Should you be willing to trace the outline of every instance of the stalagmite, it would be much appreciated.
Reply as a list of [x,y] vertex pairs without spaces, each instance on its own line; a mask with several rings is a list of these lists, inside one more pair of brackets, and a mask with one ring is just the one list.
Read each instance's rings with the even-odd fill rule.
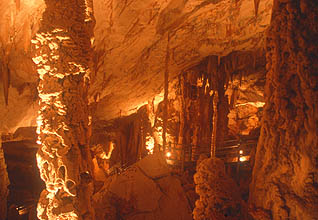
[[239,194],[239,189],[236,184],[226,173],[224,164],[222,160],[217,158],[209,158],[201,161],[197,166],[197,171],[194,177],[194,181],[196,184],[196,193],[201,197],[196,202],[196,206],[193,213],[194,220],[205,220],[209,219],[214,220],[224,220],[229,219],[234,220],[239,219],[241,220],[246,219],[246,210],[242,201]]
[[36,65],[40,80],[38,86],[40,101],[40,109],[37,121],[38,125],[37,131],[39,135],[37,143],[41,145],[37,154],[37,160],[40,171],[41,177],[46,183],[46,188],[41,194],[37,209],[38,218],[45,220],[62,219],[94,219],[94,214],[90,202],[92,191],[91,171],[92,173],[90,153],[88,146],[89,132],[89,123],[87,92],[90,69],[91,39],[93,31],[94,21],[92,15],[92,2],[83,0],[67,0],[61,1],[45,0],[46,8],[43,16],[40,28],[36,36],[32,41],[35,53],[33,59]]
[[229,107],[228,100],[227,96],[225,96],[225,90],[224,86],[228,83],[227,82],[230,78],[230,74],[232,73],[231,69],[233,64],[228,65],[229,64],[227,59],[232,57],[231,56],[225,57],[220,61],[224,61],[221,66],[218,65],[218,61],[216,57],[209,57],[209,67],[208,71],[211,76],[212,83],[212,87],[214,91],[213,98],[213,107],[214,111],[213,116],[213,126],[211,146],[211,155],[214,155],[215,149],[223,146],[224,138],[227,132],[227,127]]
[[179,83],[180,85],[178,94],[180,95],[179,99],[180,111],[180,128],[178,136],[178,145],[184,147],[185,156],[186,160],[190,160],[194,161],[197,160],[200,154],[208,154],[210,150],[212,129],[212,117],[213,113],[212,104],[212,99],[210,93],[212,85],[211,82],[211,75],[209,74],[207,62],[205,62],[184,72],[180,78]]
[[267,80],[265,89],[266,101],[263,116],[261,133],[258,144],[253,172],[253,179],[251,184],[249,201],[254,219],[264,219],[258,214],[262,212],[271,219],[317,219],[318,213],[317,205],[318,201],[318,129],[317,125],[318,119],[318,76],[318,59],[317,55],[318,47],[318,22],[317,18],[318,12],[318,5],[316,1],[306,0],[287,1],[283,0],[275,0],[274,4],[271,24],[267,37]]

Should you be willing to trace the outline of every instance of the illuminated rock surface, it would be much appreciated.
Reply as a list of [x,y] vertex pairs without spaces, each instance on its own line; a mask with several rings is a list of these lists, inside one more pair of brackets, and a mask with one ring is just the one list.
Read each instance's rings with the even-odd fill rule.
[[[135,108],[145,103],[155,95],[160,93],[163,86],[163,78],[167,39],[167,32],[171,34],[170,46],[171,56],[169,69],[171,79],[181,71],[198,63],[209,55],[225,56],[234,51],[253,51],[263,47],[264,43],[264,34],[269,24],[272,5],[272,0],[261,1],[259,5],[258,18],[255,17],[254,4],[252,0],[243,0],[237,1],[227,0],[151,1],[140,0],[125,4],[126,1],[94,0],[94,15],[96,20],[94,50],[93,54],[94,66],[89,95],[91,102],[95,97],[99,102],[95,115],[97,119],[109,119],[124,115],[133,113]],[[0,0],[0,36],[1,42],[0,47],[4,54],[0,60],[2,68],[9,67],[10,73],[9,106],[0,109],[0,113],[6,117],[6,123],[0,125],[1,130],[13,132],[23,116],[20,112],[14,111],[18,105],[22,109],[37,104],[35,92],[33,97],[23,97],[11,94],[16,90],[23,91],[22,89],[28,87],[35,90],[37,77],[36,68],[31,59],[30,40],[39,29],[40,19],[45,8],[44,2],[40,0],[20,0],[14,1]],[[30,115],[28,120],[18,126],[29,126],[32,117],[32,125],[35,126],[36,110]],[[7,85],[4,78],[0,84],[0,95],[4,97],[2,85]],[[3,97],[1,99],[0,106],[5,106]],[[18,96],[25,104],[17,102]],[[19,1],[19,6],[14,3]]]
[[[169,73],[169,106],[167,132],[167,141],[181,143],[187,148],[187,160],[196,159],[200,152],[209,154],[210,145],[222,146],[224,139],[256,134],[262,125],[261,134],[256,153],[254,169],[249,201],[250,218],[258,219],[316,219],[318,201],[317,140],[317,34],[317,2],[309,0],[274,0],[274,8],[272,0],[107,0],[0,0],[0,133],[9,136],[18,128],[38,126],[40,150],[38,158],[42,177],[47,184],[40,200],[39,213],[42,219],[70,218],[93,219],[94,213],[90,203],[92,192],[96,193],[94,207],[98,210],[96,219],[107,213],[106,219],[118,219],[119,215],[125,219],[168,219],[191,218],[178,178],[173,174],[161,174],[162,165],[158,171],[139,169],[141,165],[134,165],[121,174],[108,178],[107,169],[113,165],[113,170],[133,164],[163,142],[163,104],[161,103],[165,68]],[[224,176],[222,167],[222,178],[216,175],[220,189],[231,189],[231,180]],[[224,217],[224,210],[220,209],[213,214],[196,209],[196,218],[212,218],[203,213]],[[240,199],[233,191],[224,207],[232,207]],[[5,176],[0,173],[0,196],[4,195]],[[220,101],[208,99],[214,95],[211,89],[221,94]],[[202,200],[210,198],[209,191],[203,191]],[[239,213],[238,209],[230,208],[232,217]],[[20,130],[14,138],[24,137],[25,132]],[[116,121],[109,130],[106,124],[109,120]],[[211,101],[220,105],[212,112]],[[84,17],[94,10],[94,18]],[[219,110],[216,117],[211,121],[211,114]],[[267,82],[263,98],[265,73]],[[201,183],[210,185],[208,177]],[[105,180],[104,191],[98,191]],[[270,25],[272,8],[275,14]],[[182,76],[185,89],[180,88]],[[203,151],[203,147],[189,145],[207,145]],[[153,191],[152,195],[147,195],[146,191]],[[170,59],[166,66],[167,53]],[[91,126],[93,135],[90,143]],[[211,190],[216,197],[219,193]],[[182,158],[180,153],[174,158]],[[90,150],[94,158],[90,158]]]
[[261,134],[257,148],[251,188],[250,203],[256,211],[254,219],[263,219],[258,214],[262,212],[268,215],[268,219],[317,219],[318,189],[317,185],[318,167],[318,130],[317,126],[318,116],[317,102],[318,98],[317,85],[318,59],[317,55],[318,47],[318,22],[317,18],[318,10],[318,2],[308,1],[293,1],[289,2],[276,0],[273,9],[273,19],[267,37],[267,64],[268,70],[265,91],[266,98],[262,124]]
[[194,176],[194,180],[196,184],[196,193],[201,197],[196,202],[196,206],[193,212],[193,216],[195,220],[218,219],[218,220],[229,219],[246,219],[247,211],[245,206],[239,195],[239,190],[236,184],[226,173],[224,164],[222,160],[215,158],[209,158],[201,161],[197,166],[197,172]]
[[35,52],[33,60],[37,67],[39,78],[38,92],[40,99],[40,108],[37,120],[37,132],[39,136],[37,142],[40,146],[37,156],[37,161],[41,177],[47,187],[41,194],[37,210],[38,217],[43,220],[64,219],[95,219],[90,200],[92,193],[92,162],[88,144],[90,120],[88,111],[87,92],[90,72],[89,67],[92,31],[94,25],[90,2],[85,0],[80,1],[68,0],[56,2],[51,0],[47,0],[40,27],[31,43]]
[[160,154],[150,155],[121,173],[114,175],[107,179],[102,189],[94,195],[94,205],[96,212],[96,219],[117,220],[115,219],[138,220],[146,219],[148,220],[167,219],[179,219],[188,220],[192,219],[191,210],[188,203],[185,192],[184,192],[180,181],[176,176],[172,175],[165,161],[165,158]]

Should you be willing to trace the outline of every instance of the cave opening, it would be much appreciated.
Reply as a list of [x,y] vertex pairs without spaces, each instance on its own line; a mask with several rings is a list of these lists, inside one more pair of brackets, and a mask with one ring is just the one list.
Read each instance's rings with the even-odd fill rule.
[[207,220],[237,219],[248,220],[293,219],[310,220],[318,217],[318,148],[317,67],[318,35],[318,3],[308,0],[235,0],[142,1],[98,0],[24,0],[4,1],[0,2],[0,116],[0,220],[76,220],[142,220],[181,219]]

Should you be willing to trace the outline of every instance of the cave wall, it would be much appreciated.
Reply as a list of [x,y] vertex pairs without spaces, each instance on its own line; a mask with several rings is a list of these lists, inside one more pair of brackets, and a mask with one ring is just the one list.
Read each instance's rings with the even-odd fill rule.
[[[147,155],[148,151],[145,144],[147,134],[151,133],[151,126],[148,118],[146,106],[141,107],[137,112],[129,116],[120,117],[110,121],[99,121],[95,122],[90,143],[93,153],[93,157],[104,160],[108,164],[109,168],[114,167],[126,167],[131,165]],[[107,157],[101,155],[108,155]],[[112,146],[109,146],[111,142]]]
[[6,162],[5,163],[4,153],[2,147],[2,141],[0,138],[0,199],[1,197],[0,204],[0,219],[6,219],[7,211],[7,197],[9,192],[8,189],[8,185],[10,184],[8,176]]
[[265,62],[265,56],[264,59],[264,65],[258,68],[256,68],[255,73],[244,76],[242,78],[236,77],[230,81],[226,93],[229,99],[229,105],[230,111],[228,115],[229,120],[228,125],[228,138],[240,138],[237,136],[246,135],[250,135],[257,130],[260,130],[262,113],[263,107],[265,103],[264,94],[264,90],[266,77]]
[[261,135],[258,143],[249,200],[251,207],[255,211],[254,215],[255,219],[261,219],[261,215],[267,217],[264,219],[317,219],[318,213],[317,205],[318,201],[318,129],[317,125],[318,119],[318,86],[318,59],[317,55],[318,47],[318,1],[304,0],[288,1],[274,0],[272,19],[267,36],[266,52],[268,72],[265,91],[266,101],[262,122]]

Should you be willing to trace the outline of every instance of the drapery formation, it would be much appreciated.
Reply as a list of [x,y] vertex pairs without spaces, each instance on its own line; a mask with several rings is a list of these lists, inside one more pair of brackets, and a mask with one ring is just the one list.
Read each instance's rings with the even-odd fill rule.
[[40,99],[40,109],[37,121],[38,125],[37,130],[39,137],[37,143],[41,145],[37,155],[37,160],[40,170],[41,178],[46,182],[46,188],[41,194],[37,210],[39,219],[94,219],[94,214],[90,205],[90,197],[92,193],[91,168],[91,159],[88,145],[90,121],[88,107],[87,94],[90,70],[91,44],[94,22],[92,14],[92,2],[87,0],[65,0],[59,1],[45,0],[46,8],[43,16],[40,28],[36,36],[32,41],[34,52],[33,60],[37,66],[37,71],[39,75],[38,91]]

